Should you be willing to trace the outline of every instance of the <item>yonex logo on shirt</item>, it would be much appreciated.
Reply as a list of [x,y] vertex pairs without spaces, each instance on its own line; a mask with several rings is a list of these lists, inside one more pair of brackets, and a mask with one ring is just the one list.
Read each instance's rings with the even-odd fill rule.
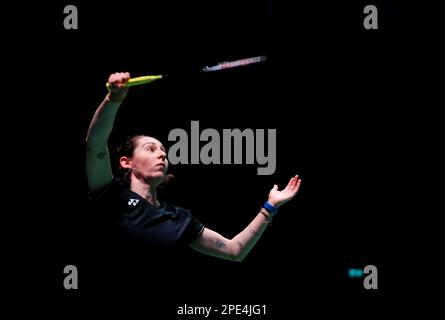
[[130,198],[129,202],[128,200],[128,205],[131,205],[136,206],[139,201],[139,199],[132,199]]

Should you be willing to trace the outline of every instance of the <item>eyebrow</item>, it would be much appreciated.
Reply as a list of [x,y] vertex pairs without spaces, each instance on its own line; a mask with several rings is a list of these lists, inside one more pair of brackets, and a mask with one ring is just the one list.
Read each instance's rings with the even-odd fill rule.
[[[143,143],[142,147],[143,145],[143,147],[147,145],[152,145],[156,146],[156,143],[152,142],[146,142],[144,143]],[[161,143],[160,149],[164,151],[165,151],[165,149],[163,145]]]

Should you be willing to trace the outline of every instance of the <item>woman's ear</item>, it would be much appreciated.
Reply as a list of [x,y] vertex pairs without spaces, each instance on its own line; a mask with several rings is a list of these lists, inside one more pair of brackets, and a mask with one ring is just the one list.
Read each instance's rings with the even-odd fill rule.
[[125,156],[121,156],[119,160],[120,166],[121,168],[128,169],[132,169],[132,163],[131,159]]

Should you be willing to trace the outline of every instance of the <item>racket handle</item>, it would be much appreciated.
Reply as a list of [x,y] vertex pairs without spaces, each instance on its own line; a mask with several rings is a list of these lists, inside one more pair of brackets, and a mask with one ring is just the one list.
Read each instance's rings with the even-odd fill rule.
[[[146,84],[162,78],[164,76],[160,75],[152,75],[148,76],[144,76],[128,79],[130,80],[126,83],[125,87],[129,87],[134,86]],[[110,87],[110,84],[107,82],[106,86],[109,90]]]

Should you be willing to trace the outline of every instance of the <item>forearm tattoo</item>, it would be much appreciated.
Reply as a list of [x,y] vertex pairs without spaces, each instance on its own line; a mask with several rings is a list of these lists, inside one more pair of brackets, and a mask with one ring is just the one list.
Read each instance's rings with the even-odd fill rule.
[[103,152],[101,152],[97,154],[97,158],[101,159],[105,157],[106,154]]
[[226,244],[222,241],[221,241],[218,239],[214,238],[210,238],[209,240],[214,246],[218,248],[225,249],[227,248]]
[[237,241],[237,243],[240,249],[243,250],[245,246],[241,241]]
[[257,236],[259,236],[259,233],[256,231],[249,225],[248,228],[249,232],[254,235]]

